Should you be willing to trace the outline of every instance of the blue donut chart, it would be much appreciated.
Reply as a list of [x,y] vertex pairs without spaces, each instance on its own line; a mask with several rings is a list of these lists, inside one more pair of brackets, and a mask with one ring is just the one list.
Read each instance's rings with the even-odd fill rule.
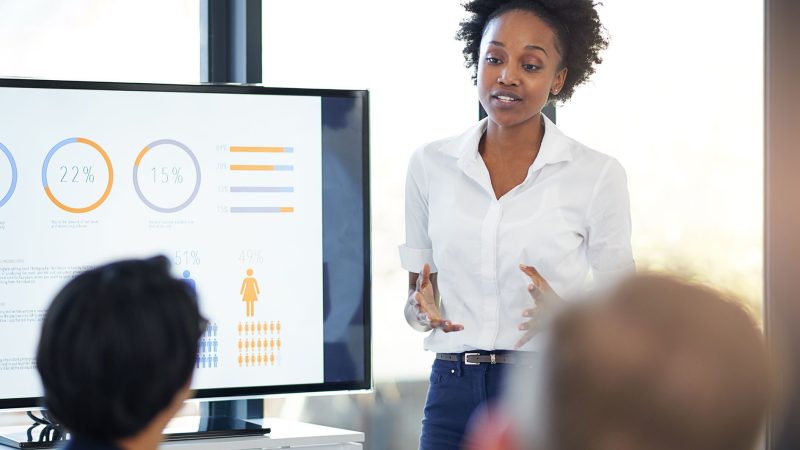
[[0,151],[5,155],[8,160],[10,164],[11,170],[11,181],[10,186],[7,193],[0,199],[0,207],[4,206],[10,199],[14,192],[16,187],[18,174],[17,169],[16,163],[10,151],[0,142]]

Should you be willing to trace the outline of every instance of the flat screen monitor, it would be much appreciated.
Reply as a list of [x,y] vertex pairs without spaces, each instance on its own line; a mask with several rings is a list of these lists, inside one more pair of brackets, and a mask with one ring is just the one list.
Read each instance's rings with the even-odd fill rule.
[[200,342],[193,384],[196,398],[250,397],[274,394],[371,389],[370,304],[369,135],[368,91],[284,89],[236,85],[163,85],[0,79],[0,408],[38,407],[43,393],[34,360],[43,315],[56,292],[76,273],[115,260],[164,254],[172,260],[174,275],[196,288],[202,312],[211,321]]

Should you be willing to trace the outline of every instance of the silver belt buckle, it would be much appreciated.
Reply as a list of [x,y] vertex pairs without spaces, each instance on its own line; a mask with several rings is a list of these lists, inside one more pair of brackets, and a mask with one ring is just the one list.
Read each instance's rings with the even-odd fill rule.
[[464,364],[467,365],[480,365],[480,362],[469,362],[468,359],[469,356],[478,356],[481,354],[479,353],[464,353]]

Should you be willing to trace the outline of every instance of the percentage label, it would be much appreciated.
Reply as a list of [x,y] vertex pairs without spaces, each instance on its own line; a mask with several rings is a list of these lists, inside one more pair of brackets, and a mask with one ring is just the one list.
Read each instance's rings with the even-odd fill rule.
[[174,262],[176,266],[184,266],[189,265],[196,266],[200,264],[200,256],[198,250],[177,250],[175,254]]
[[169,167],[164,166],[160,167],[155,167],[150,170],[153,172],[153,183],[159,183],[164,184],[172,182],[174,184],[179,184],[183,183],[184,179],[180,167]]
[[257,263],[259,264],[264,262],[264,258],[261,250],[255,249],[250,249],[241,251],[238,260],[243,264],[252,264]]
[[62,174],[60,181],[62,183],[78,183],[82,182],[87,183],[95,183],[95,177],[92,166],[84,166],[80,167],[76,165],[70,166],[63,165],[59,167]]

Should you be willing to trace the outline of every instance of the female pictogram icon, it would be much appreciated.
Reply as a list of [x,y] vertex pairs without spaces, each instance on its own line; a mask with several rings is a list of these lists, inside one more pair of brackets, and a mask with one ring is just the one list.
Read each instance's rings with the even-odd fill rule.
[[257,280],[253,276],[253,270],[249,267],[246,272],[247,277],[243,279],[240,291],[240,295],[243,295],[242,301],[246,303],[246,317],[254,317],[254,305],[258,298],[260,291]]

